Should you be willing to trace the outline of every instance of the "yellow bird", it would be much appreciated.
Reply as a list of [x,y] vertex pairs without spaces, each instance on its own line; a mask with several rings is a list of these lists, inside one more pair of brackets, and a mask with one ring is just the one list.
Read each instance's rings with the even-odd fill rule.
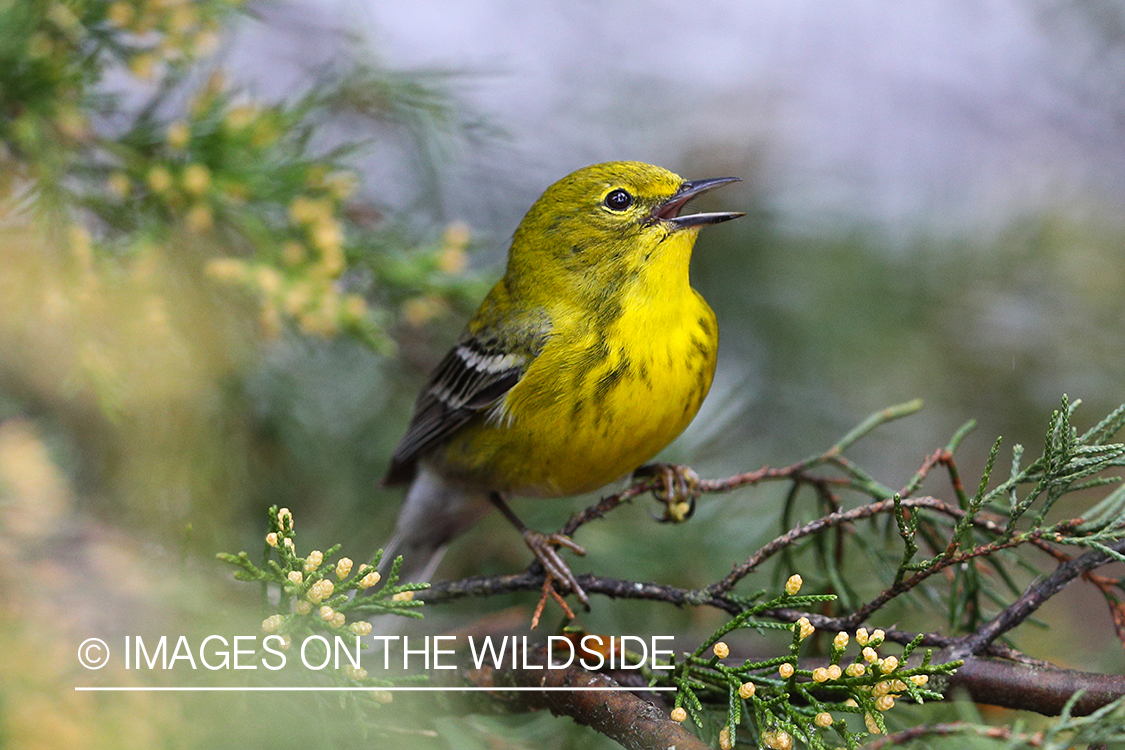
[[529,210],[514,234],[505,275],[492,289],[453,348],[438,365],[417,400],[411,424],[394,453],[384,485],[411,482],[385,559],[401,553],[407,578],[430,579],[445,545],[494,505],[515,525],[549,577],[572,590],[585,605],[588,599],[556,548],[564,546],[582,555],[584,551],[567,537],[528,530],[506,504],[509,496],[556,497],[591,492],[632,472],[670,443],[692,421],[710,387],[716,363],[718,329],[713,311],[689,282],[689,263],[699,228],[743,216],[735,211],[679,216],[684,205],[697,195],[739,179],[731,177],[687,181],[663,168],[637,162],[609,162],[585,167],[552,184]]

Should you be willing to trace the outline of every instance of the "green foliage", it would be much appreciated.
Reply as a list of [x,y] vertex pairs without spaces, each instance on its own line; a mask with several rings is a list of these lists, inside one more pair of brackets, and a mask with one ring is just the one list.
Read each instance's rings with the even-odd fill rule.
[[[912,413],[920,404],[913,402],[877,412],[822,454],[810,458],[766,478],[792,480],[785,511],[785,525],[790,528],[802,510],[803,489],[812,489],[820,509],[841,508],[848,490],[871,504],[831,514],[830,528],[851,520],[870,519],[874,533],[808,534],[808,542],[781,545],[784,569],[809,569],[798,558],[811,552],[823,577],[814,584],[835,590],[839,597],[833,610],[857,624],[901,596],[927,609],[935,601],[945,602],[950,626],[962,632],[972,632],[1004,598],[981,579],[985,568],[1012,594],[1021,594],[1020,576],[1028,562],[1010,553],[1014,548],[1046,542],[1095,549],[1119,560],[1121,555],[1106,546],[1125,537],[1125,492],[1115,471],[1125,464],[1125,444],[1110,441],[1125,424],[1125,407],[1118,408],[1081,435],[1070,423],[1078,403],[1064,398],[1061,409],[1052,414],[1041,455],[1027,463],[1024,447],[1016,444],[1008,478],[994,485],[992,481],[1001,444],[999,439],[992,445],[975,493],[966,492],[953,454],[975,425],[969,422],[953,435],[945,447],[932,454],[899,491],[890,489],[843,455],[845,450],[880,424]],[[1060,499],[1107,486],[1114,488],[1079,517],[1055,519]],[[947,472],[956,502],[948,502],[920,493],[924,482],[939,468]],[[865,581],[843,566],[866,559],[885,587],[875,596],[862,585]],[[735,568],[739,573],[709,590],[726,590],[750,570]],[[935,574],[950,568],[949,586],[938,586]]]
[[[932,650],[927,650],[919,664],[907,667],[907,662],[923,638],[919,636],[903,649],[901,657],[878,657],[875,649],[885,642],[882,630],[869,635],[862,627],[855,634],[861,649],[847,665],[843,662],[850,636],[842,631],[834,638],[827,663],[814,669],[798,666],[803,643],[815,632],[807,617],[790,624],[762,618],[764,614],[784,608],[806,610],[835,598],[829,595],[796,595],[801,579],[794,575],[782,595],[768,601],[747,604],[747,609],[723,625],[676,664],[670,673],[650,672],[651,684],[671,684],[678,688],[675,704],[701,728],[712,726],[712,716],[720,722],[719,743],[724,749],[734,746],[740,726],[747,726],[758,745],[780,750],[791,748],[794,738],[803,746],[823,750],[837,743],[824,737],[829,729],[849,748],[856,748],[868,734],[882,734],[888,731],[881,715],[892,707],[895,699],[905,695],[920,705],[925,700],[941,700],[942,694],[924,687],[932,676],[953,674],[961,661],[932,665]],[[791,630],[793,635],[787,654],[732,666],[724,664],[730,649],[720,638],[739,629]],[[862,715],[866,731],[851,730],[840,714]]]
[[[910,747],[942,747],[955,745],[940,740],[955,738],[958,746],[974,749],[1003,748],[1007,750],[1067,750],[1078,747],[1099,748],[1116,747],[1125,741],[1125,699],[1116,700],[1085,716],[1074,716],[1072,712],[1084,691],[1079,690],[1064,706],[1059,717],[1042,730],[1032,732],[1024,721],[1017,721],[1009,726],[988,726],[976,711],[965,705],[966,712],[973,713],[970,720],[920,725],[899,736],[897,746]],[[879,748],[886,746],[882,741],[872,747]]]
[[0,5],[0,140],[7,148],[6,160],[15,163],[18,177],[37,181],[36,189],[65,203],[74,187],[68,182],[96,163],[105,146],[90,124],[94,116],[113,113],[120,101],[100,87],[109,71],[123,66],[140,80],[178,77],[189,64],[214,50],[222,23],[238,3],[218,0],[178,4],[89,0],[29,0]]
[[[974,425],[968,422],[897,491],[890,490],[844,456],[844,452],[879,426],[917,411],[917,401],[876,412],[823,453],[779,470],[767,468],[722,480],[698,481],[701,492],[721,492],[767,480],[790,481],[784,525],[790,530],[755,553],[722,580],[683,597],[702,605],[720,598],[727,610],[739,612],[678,664],[670,677],[651,675],[679,688],[675,706],[712,734],[715,721],[720,725],[719,747],[732,747],[740,726],[749,728],[759,745],[785,750],[795,741],[805,747],[828,747],[823,730],[831,726],[846,747],[857,747],[865,735],[834,719],[832,714],[861,714],[868,734],[888,734],[883,715],[899,695],[918,701],[943,697],[922,687],[930,676],[951,674],[960,661],[932,665],[931,652],[909,669],[905,663],[927,634],[896,631],[892,638],[906,645],[901,658],[881,658],[872,650],[886,635],[868,636],[864,628],[854,631],[863,650],[846,669],[839,669],[849,631],[897,600],[911,600],[932,625],[934,610],[946,609],[951,627],[966,636],[947,640],[947,657],[975,654],[1026,620],[1038,606],[1020,603],[1035,593],[1023,570],[1031,564],[1017,549],[1047,553],[1057,563],[1070,559],[1048,545],[1083,546],[1120,561],[1119,545],[1125,537],[1125,501],[1118,471],[1125,462],[1125,444],[1111,442],[1125,424],[1124,405],[1081,434],[1071,424],[1077,404],[1065,399],[1048,424],[1042,455],[1026,464],[1024,448],[1016,446],[1008,479],[992,482],[1002,441],[994,441],[975,492],[966,492],[953,454]],[[765,603],[733,593],[735,585],[775,553],[783,562],[779,569],[818,570],[814,588],[840,592],[844,595],[796,596],[801,577],[791,579],[783,596]],[[729,650],[720,638],[744,627],[764,630],[793,627],[794,636],[787,655],[730,666],[722,663]],[[832,642],[825,667],[810,668],[798,662],[803,640],[815,631],[810,620],[840,632]],[[1105,486],[1113,489],[1080,516],[1056,519],[1062,499],[1073,501]],[[933,470],[946,471],[954,499],[947,501],[919,492]],[[824,515],[802,523],[798,518],[805,489],[810,489]],[[872,590],[872,577],[843,567],[864,559],[857,551],[869,552],[867,561],[883,588]],[[1113,612],[1120,582],[1097,586]],[[865,501],[848,507],[844,501],[853,493]],[[1038,590],[1040,599],[1050,598],[1058,588]],[[872,524],[875,534],[859,530],[860,522]],[[1016,602],[996,589],[1007,587]],[[816,566],[803,558],[812,552]],[[872,665],[856,675],[864,661]]]
[[1086,716],[1073,716],[1072,711],[1075,704],[1083,695],[1081,690],[1069,700],[1056,721],[1042,733],[1041,745],[1038,737],[1031,737],[1022,744],[1027,747],[1036,747],[1045,750],[1065,750],[1069,748],[1084,745],[1091,748],[1099,746],[1109,747],[1111,743],[1125,743],[1125,699],[1119,699]]
[[[391,614],[421,619],[422,601],[413,600],[413,593],[430,587],[425,583],[398,583],[402,559],[397,557],[384,581],[377,569],[382,559],[382,549],[375,553],[370,562],[355,567],[351,558],[340,557],[334,565],[326,561],[339,551],[340,545],[333,546],[323,552],[315,549],[302,558],[297,553],[293,516],[289,510],[274,506],[269,509],[270,525],[261,566],[256,566],[245,551],[238,554],[218,553],[217,558],[238,568],[234,575],[237,580],[261,583],[263,608],[271,613],[262,623],[264,633],[280,635],[287,651],[294,641],[299,645],[312,635],[359,637],[371,634],[372,626],[366,619],[374,615]],[[341,684],[390,685],[387,679],[367,679],[366,669],[352,668],[340,675],[332,673]]]
[[[1125,465],[1125,444],[1108,442],[1125,424],[1125,406],[1121,406],[1079,437],[1070,420],[1080,401],[1072,404],[1064,395],[1061,409],[1053,414],[1046,433],[1042,455],[1023,467],[1024,447],[1015,445],[1008,479],[988,489],[1001,443],[998,438],[991,450],[976,493],[968,498],[955,481],[962,513],[948,530],[949,542],[938,554],[911,562],[917,547],[918,520],[899,528],[907,553],[896,572],[896,585],[909,573],[928,575],[951,564],[986,554],[989,567],[1001,577],[1015,594],[1019,592],[1010,563],[992,552],[1044,539],[1057,544],[1095,548],[1119,560],[1121,556],[1105,545],[1125,537],[1125,507],[1122,503],[1123,489],[1119,486],[1098,503],[1089,519],[1065,519],[1049,524],[1046,519],[1061,498],[1072,493],[1121,483],[1121,476],[1104,473]],[[996,598],[985,589],[976,566],[956,566],[949,604],[950,624],[970,631],[978,625],[985,610],[984,598]],[[982,515],[986,509],[996,515],[988,519]],[[938,533],[937,529],[929,525],[928,534]]]
[[[389,328],[400,314],[408,325],[420,326],[478,289],[464,278],[470,229],[459,224],[430,240],[402,232],[377,206],[360,204],[351,161],[364,143],[330,144],[342,118],[361,118],[368,133],[388,123],[411,132],[416,151],[480,125],[465,120],[434,74],[388,71],[363,62],[283,102],[261,102],[229,84],[222,68],[203,64],[238,3],[231,0],[163,4],[124,0],[110,3],[32,0],[0,6],[0,173],[0,209],[32,211],[48,220],[47,231],[88,270],[100,261],[122,266],[156,248],[247,292],[256,303],[261,333],[271,339],[292,323],[303,334],[330,337],[344,332],[386,353],[391,347]],[[110,88],[110,81],[126,81],[127,96]]]

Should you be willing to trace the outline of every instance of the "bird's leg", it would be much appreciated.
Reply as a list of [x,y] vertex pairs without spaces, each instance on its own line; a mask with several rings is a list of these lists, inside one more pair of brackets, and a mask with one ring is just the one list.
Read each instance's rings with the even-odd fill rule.
[[492,503],[521,534],[526,544],[543,568],[548,579],[553,579],[572,591],[586,609],[590,609],[588,597],[577,581],[573,573],[558,551],[558,547],[565,547],[580,555],[586,555],[585,550],[568,537],[558,533],[548,534],[530,529],[515,515],[499,492],[493,492],[488,495]]
[[696,501],[700,494],[699,488],[700,478],[694,470],[686,466],[659,463],[642,466],[634,472],[634,478],[652,478],[656,485],[652,491],[657,501],[664,504],[665,508],[662,516],[653,516],[659,521],[665,523],[681,523],[691,518],[695,511]]

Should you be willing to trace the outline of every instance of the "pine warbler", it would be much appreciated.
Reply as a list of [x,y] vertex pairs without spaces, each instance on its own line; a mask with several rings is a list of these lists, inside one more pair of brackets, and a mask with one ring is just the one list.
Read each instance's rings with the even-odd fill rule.
[[736,180],[732,177],[687,181],[662,168],[638,162],[609,162],[582,168],[550,186],[528,212],[514,234],[505,275],[490,292],[451,351],[441,360],[416,402],[412,422],[394,454],[384,484],[411,483],[386,557],[403,554],[405,577],[430,578],[446,544],[495,505],[521,533],[550,578],[573,591],[585,605],[588,599],[558,551],[560,545],[583,555],[583,550],[566,536],[530,531],[505,503],[508,496],[557,497],[592,491],[632,472],[680,434],[695,416],[712,382],[719,336],[713,311],[689,283],[689,262],[699,227],[743,216],[732,212],[679,215],[684,205],[696,195]]

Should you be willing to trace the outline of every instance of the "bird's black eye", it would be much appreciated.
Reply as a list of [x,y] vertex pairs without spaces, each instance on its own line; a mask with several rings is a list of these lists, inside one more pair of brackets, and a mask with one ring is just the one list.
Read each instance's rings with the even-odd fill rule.
[[630,193],[623,189],[615,189],[608,194],[604,200],[604,205],[608,208],[615,211],[623,211],[629,208],[633,204],[634,198]]

